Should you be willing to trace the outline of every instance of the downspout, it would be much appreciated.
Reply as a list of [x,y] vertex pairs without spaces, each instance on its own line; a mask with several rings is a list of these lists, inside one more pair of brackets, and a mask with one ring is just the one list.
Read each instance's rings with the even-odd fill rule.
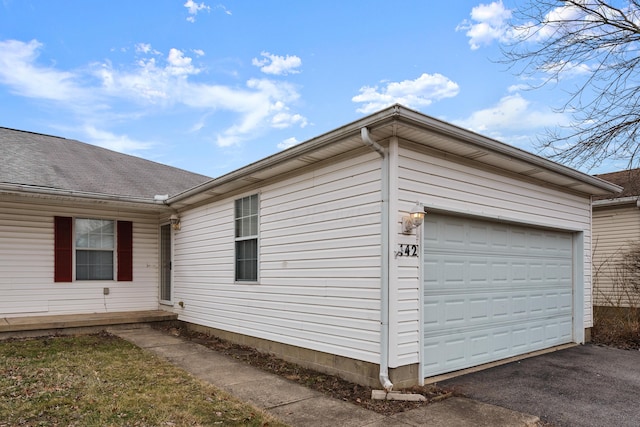
[[381,213],[381,314],[380,361],[380,368],[379,379],[385,391],[389,392],[394,388],[389,378],[389,295],[389,197],[390,193],[389,180],[389,157],[382,146],[371,139],[368,129],[364,126],[361,130],[361,136],[363,143],[370,147],[380,155],[382,159],[381,178],[381,194],[382,198]]

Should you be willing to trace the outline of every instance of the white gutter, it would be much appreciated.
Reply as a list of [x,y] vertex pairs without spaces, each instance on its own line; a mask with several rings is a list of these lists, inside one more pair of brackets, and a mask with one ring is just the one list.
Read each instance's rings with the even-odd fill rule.
[[21,195],[28,194],[36,196],[49,197],[60,197],[79,198],[95,200],[113,201],[149,205],[164,205],[163,201],[158,201],[150,198],[131,196],[127,196],[99,193],[71,190],[22,184],[0,183],[0,193],[9,194],[16,194]]
[[379,379],[385,391],[389,392],[394,388],[389,378],[389,295],[389,240],[390,236],[389,229],[389,196],[390,192],[389,181],[389,157],[386,153],[383,147],[371,139],[368,128],[364,126],[361,130],[362,141],[380,155],[382,159],[381,178],[381,193],[382,198],[381,213],[381,307],[380,356],[380,368]]
[[[450,124],[396,104],[364,118],[360,119],[307,141],[209,181],[178,194],[170,196],[166,203],[170,205],[180,202],[188,202],[189,198],[251,175],[257,172],[262,172],[289,161],[294,160],[339,141],[356,136],[365,127],[369,129],[383,127],[390,123],[395,123],[422,131],[431,131],[454,138],[458,140],[515,160],[523,161],[547,171],[571,178],[600,190],[597,194],[604,194],[620,192],[622,188],[598,178],[579,172],[519,149]],[[384,157],[384,150],[377,143],[371,144],[370,142],[364,142]],[[552,179],[546,181],[553,183]]]
[[595,176],[589,175],[579,171],[518,148],[490,138],[486,136],[482,135],[407,108],[401,105],[396,105],[401,118],[412,121],[423,127],[426,126],[431,130],[466,142],[474,145],[514,159],[523,161],[549,171],[571,178],[589,185],[597,187],[604,190],[608,193],[616,193],[622,191],[622,187],[609,182]]
[[636,204],[640,208],[640,196],[628,196],[624,197],[611,199],[596,200],[592,202],[592,207],[600,207],[621,205],[628,204]]

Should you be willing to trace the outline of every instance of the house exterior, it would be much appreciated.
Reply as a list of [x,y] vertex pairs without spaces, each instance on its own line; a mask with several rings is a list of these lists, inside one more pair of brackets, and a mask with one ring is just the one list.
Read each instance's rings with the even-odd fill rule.
[[[167,220],[173,211],[161,201],[154,200],[155,195],[181,192],[211,178],[71,140],[0,127],[0,147],[3,154],[0,166],[0,296],[0,317],[36,316],[144,310],[158,309],[159,258],[158,225]],[[72,267],[80,261],[77,256],[86,256],[84,271],[78,272]],[[99,257],[105,258],[106,276],[97,269]],[[92,237],[80,239],[79,227],[85,227],[84,236]],[[86,229],[94,222],[93,233]]]
[[[13,215],[11,225],[0,224],[3,251],[14,253],[10,246],[29,237],[34,242],[0,269],[13,272],[14,279],[0,279],[3,294],[6,288],[13,297],[12,315],[75,311],[81,307],[72,301],[85,291],[95,296],[83,310],[128,310],[157,307],[174,312],[190,326],[265,350],[313,368],[334,373],[357,382],[389,388],[421,383],[427,378],[568,343],[582,343],[592,323],[591,256],[591,197],[620,191],[618,186],[400,106],[395,105],[213,180],[164,190],[157,187],[137,200],[67,195],[57,204],[45,190],[34,195],[28,189],[0,186],[0,211]],[[87,282],[77,279],[78,239],[60,250],[76,252],[71,282],[62,286],[54,280],[56,217],[112,218],[133,223],[133,284],[110,279]],[[21,285],[37,266],[24,255],[37,252],[42,259],[28,287]],[[422,224],[409,220],[409,214],[427,211]],[[122,254],[115,248],[115,259],[127,259],[126,247]],[[170,195],[160,202],[151,193]],[[53,296],[41,302],[33,294]],[[96,232],[102,227],[78,224]]]
[[595,197],[593,203],[593,236],[594,306],[615,307],[640,307],[640,281],[635,272],[637,265],[630,269],[624,267],[630,265],[624,261],[631,250],[640,251],[640,177],[640,168],[598,175],[595,176],[613,183],[623,188],[623,192]]

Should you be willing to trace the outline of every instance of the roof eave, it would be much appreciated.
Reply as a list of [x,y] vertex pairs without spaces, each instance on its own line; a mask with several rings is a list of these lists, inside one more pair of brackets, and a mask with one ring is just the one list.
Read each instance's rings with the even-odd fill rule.
[[527,163],[559,175],[571,178],[587,185],[593,195],[602,195],[622,192],[622,187],[554,162],[501,142],[459,127],[397,104],[360,119],[253,163],[178,194],[171,196],[166,202],[171,205],[178,203],[188,205],[192,197],[232,181],[241,179],[266,170],[284,162],[292,160],[319,149],[337,141],[358,135],[364,126],[372,130],[378,127],[394,122],[420,128],[428,131],[441,133],[492,152]]
[[612,183],[533,154],[518,148],[437,119],[407,108],[402,106],[398,106],[401,119],[410,120],[430,129],[460,139],[462,139],[479,147],[516,159],[524,161],[533,165],[580,181],[590,185],[600,190],[602,194],[617,193],[621,192],[623,188]]
[[606,199],[596,200],[591,203],[594,208],[606,207],[619,206],[633,204],[637,206],[640,201],[640,196],[628,196],[626,197],[622,197],[610,199]]
[[167,200],[167,204],[172,204],[184,201],[194,195],[214,188],[218,186],[250,175],[267,169],[283,162],[294,159],[316,150],[341,139],[360,134],[360,130],[364,127],[376,126],[393,120],[397,114],[399,105],[395,105],[386,109],[373,114],[318,136],[292,147],[262,159],[236,170],[209,181],[178,194],[172,196]]
[[87,201],[98,201],[128,204],[155,210],[161,210],[169,208],[164,202],[147,198],[87,192],[36,186],[20,184],[6,183],[0,183],[0,194],[13,195],[24,197],[33,197],[57,199],[71,199]]

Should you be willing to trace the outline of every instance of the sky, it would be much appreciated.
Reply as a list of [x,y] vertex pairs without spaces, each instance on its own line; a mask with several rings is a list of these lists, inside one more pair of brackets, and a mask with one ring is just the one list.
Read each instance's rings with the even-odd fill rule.
[[[508,22],[517,0],[490,1],[360,0],[339,1],[177,0],[101,1],[71,0],[0,0],[0,126],[74,139],[213,177],[220,176],[396,103],[537,154],[540,140],[546,129],[569,123],[569,117],[557,111],[567,94],[557,85],[527,91],[525,78],[502,62],[501,46],[510,41]],[[601,173],[625,169],[627,163],[611,161],[585,173]],[[563,84],[576,84],[569,76]]]

